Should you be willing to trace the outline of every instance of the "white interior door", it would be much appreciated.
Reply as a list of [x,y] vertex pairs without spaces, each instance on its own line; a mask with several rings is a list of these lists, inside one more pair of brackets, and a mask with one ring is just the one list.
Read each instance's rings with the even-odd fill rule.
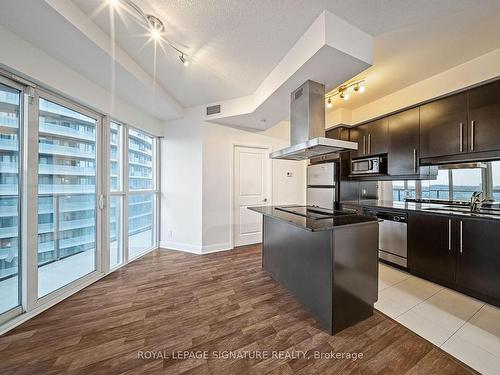
[[269,174],[270,168],[269,149],[236,146],[234,153],[234,243],[235,246],[240,246],[262,242],[262,216],[247,209],[251,206],[260,206],[270,204],[270,191]]

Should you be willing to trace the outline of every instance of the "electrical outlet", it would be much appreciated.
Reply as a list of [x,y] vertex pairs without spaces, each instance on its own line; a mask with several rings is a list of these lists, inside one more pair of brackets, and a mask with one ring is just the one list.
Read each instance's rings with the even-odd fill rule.
[[171,239],[172,239],[173,235],[173,231],[171,230],[169,230],[168,233],[168,238]]

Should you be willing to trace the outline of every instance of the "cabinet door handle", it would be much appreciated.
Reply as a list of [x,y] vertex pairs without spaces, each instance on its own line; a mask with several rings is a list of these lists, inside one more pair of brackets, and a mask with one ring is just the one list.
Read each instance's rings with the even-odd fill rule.
[[475,135],[475,122],[473,119],[471,122],[471,151],[474,151]]
[[460,123],[460,152],[463,152],[463,123]]
[[463,223],[464,222],[460,221],[460,253],[463,253]]
[[363,155],[367,154],[366,153],[366,136],[363,136]]
[[371,134],[368,134],[368,154],[371,154],[372,150],[371,152]]
[[413,159],[414,173],[417,173],[417,151],[415,147],[413,150]]
[[451,251],[452,249],[452,243],[451,245],[452,239],[452,221],[450,218],[449,221],[448,232],[449,246],[448,250]]

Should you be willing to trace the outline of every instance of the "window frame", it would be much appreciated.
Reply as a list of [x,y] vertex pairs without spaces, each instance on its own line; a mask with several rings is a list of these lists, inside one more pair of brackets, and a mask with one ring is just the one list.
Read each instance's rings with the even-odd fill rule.
[[18,142],[18,158],[17,162],[18,168],[18,182],[17,193],[18,205],[17,209],[18,217],[17,229],[18,241],[18,268],[17,275],[18,279],[17,298],[18,304],[10,309],[0,313],[0,325],[5,323],[22,314],[24,307],[25,286],[27,278],[24,272],[24,266],[27,248],[25,239],[26,229],[26,210],[27,200],[24,194],[25,179],[24,166],[26,155],[25,141],[28,129],[27,118],[27,101],[26,92],[28,87],[2,75],[0,70],[0,84],[19,91],[19,125],[17,130]]

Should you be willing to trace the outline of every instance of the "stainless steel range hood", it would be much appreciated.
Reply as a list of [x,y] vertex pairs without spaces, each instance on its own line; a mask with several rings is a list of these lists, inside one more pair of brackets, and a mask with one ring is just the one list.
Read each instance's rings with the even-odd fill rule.
[[291,94],[291,99],[290,134],[291,146],[271,153],[270,157],[274,159],[297,160],[305,160],[318,156],[352,150],[357,150],[358,143],[328,138],[325,137],[325,87],[323,84],[308,80]]

